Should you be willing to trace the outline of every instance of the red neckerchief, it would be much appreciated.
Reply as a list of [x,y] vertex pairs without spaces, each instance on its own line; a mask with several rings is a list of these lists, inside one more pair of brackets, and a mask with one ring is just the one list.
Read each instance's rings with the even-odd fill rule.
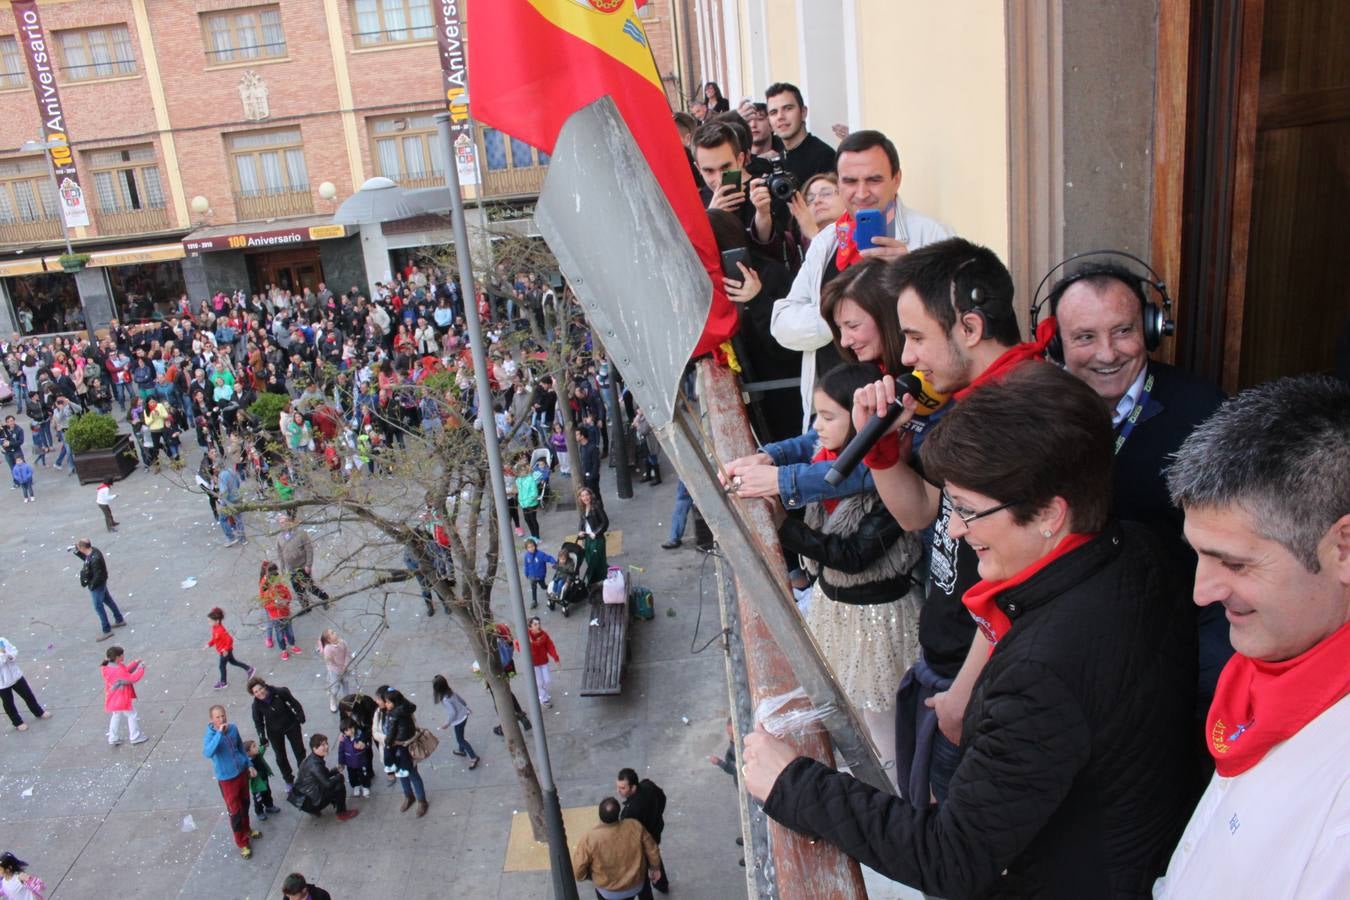
[[854,236],[856,225],[853,215],[847,211],[837,219],[835,224],[837,239],[837,247],[835,261],[837,269],[841,272],[850,266],[863,260],[857,248]]
[[999,641],[1012,627],[1012,622],[996,602],[997,597],[1004,592],[1027,581],[1054,561],[1079,548],[1094,538],[1097,534],[1070,533],[1048,554],[1007,579],[993,582],[981,580],[965,592],[962,601],[981,631],[990,642],[992,654]]
[[973,391],[984,384],[998,381],[1023,362],[1032,359],[1042,359],[1045,355],[1047,346],[1053,338],[1057,327],[1055,317],[1050,317],[1040,322],[1037,327],[1035,340],[1018,344],[1008,349],[967,386],[953,393],[953,398],[960,402]]
[[1327,638],[1297,657],[1281,662],[1265,662],[1234,654],[1222,671],[1207,719],[1207,745],[1221,777],[1233,777],[1257,765],[1272,748],[1287,740],[1350,692],[1350,622]]
[[[838,453],[822,446],[813,457],[811,462],[832,462],[838,458]],[[839,503],[839,499],[825,499],[821,501],[823,506],[828,514],[832,514]]]

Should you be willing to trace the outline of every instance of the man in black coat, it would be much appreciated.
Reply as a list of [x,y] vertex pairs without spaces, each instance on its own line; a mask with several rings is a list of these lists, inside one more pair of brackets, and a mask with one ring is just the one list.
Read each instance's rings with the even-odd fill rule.
[[253,696],[252,713],[255,730],[259,737],[260,749],[265,750],[270,745],[274,746],[275,755],[288,792],[293,790],[295,777],[284,745],[289,742],[298,764],[305,756],[302,726],[305,722],[305,714],[302,706],[287,688],[269,685],[264,679],[255,676],[248,681],[248,689]]
[[346,792],[343,777],[336,769],[330,769],[325,765],[330,746],[328,736],[315,732],[308,741],[312,752],[301,762],[293,793],[290,799],[301,811],[318,816],[326,806],[333,805],[338,821],[346,821],[358,815],[359,811],[346,809]]
[[[108,572],[104,556],[98,548],[94,547],[88,538],[83,538],[77,541],[73,552],[84,562],[79,575],[81,586],[88,589],[102,629],[99,641],[106,640],[112,637],[112,628],[122,627],[126,624],[122,613],[107,590]],[[107,611],[113,612],[114,620],[110,624],[107,618]]]
[[[1217,387],[1172,366],[1149,359],[1143,312],[1147,300],[1134,273],[1113,265],[1095,265],[1063,278],[1048,294],[1049,312],[1056,317],[1061,348],[1057,355],[1067,371],[1088,384],[1107,404],[1115,429],[1113,480],[1113,518],[1143,524],[1159,538],[1164,555],[1160,562],[1176,573],[1180,602],[1189,605],[1197,558],[1182,536],[1183,514],[1171,502],[1162,472],[1190,433],[1218,409],[1225,396]],[[1219,673],[1233,652],[1222,607],[1216,604],[1195,609],[1199,642],[1199,688],[1196,707],[1200,718],[1207,711]]]
[[[666,804],[666,797],[662,789],[649,779],[639,780],[636,771],[630,768],[623,768],[617,773],[616,792],[622,803],[620,819],[636,819],[645,827],[659,848],[664,827],[663,815]],[[665,894],[669,889],[669,882],[664,867],[664,855],[660,867],[660,878],[653,882],[653,887]]]

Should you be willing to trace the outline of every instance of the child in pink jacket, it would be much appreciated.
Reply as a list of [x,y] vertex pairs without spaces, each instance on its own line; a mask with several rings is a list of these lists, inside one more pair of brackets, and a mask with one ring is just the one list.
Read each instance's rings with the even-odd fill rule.
[[119,724],[124,719],[127,723],[128,736],[131,744],[140,744],[149,739],[140,732],[134,705],[137,694],[133,685],[144,676],[146,670],[142,661],[134,660],[129,663],[123,663],[124,651],[121,647],[114,646],[107,649],[102,671],[105,684],[105,710],[111,715],[108,733],[109,746],[118,746],[122,743]]

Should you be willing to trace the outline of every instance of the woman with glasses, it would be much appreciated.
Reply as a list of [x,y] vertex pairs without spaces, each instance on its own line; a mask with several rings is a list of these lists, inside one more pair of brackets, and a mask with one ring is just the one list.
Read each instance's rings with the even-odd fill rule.
[[993,648],[965,711],[959,761],[943,804],[917,808],[803,756],[760,729],[745,739],[745,785],[777,822],[823,839],[887,876],[941,897],[1146,897],[1188,815],[1195,671],[1193,612],[1176,602],[1171,575],[1148,532],[1110,522],[1112,435],[1105,409],[1093,390],[1053,365],[1027,364],[963,400],[929,433],[920,453],[926,478],[942,484],[955,512],[948,527],[952,539],[965,541],[978,556],[980,580],[961,600]]
[[790,202],[790,208],[802,235],[803,249],[822,229],[838,220],[847,211],[843,199],[838,189],[837,177],[833,172],[817,174],[808,179],[799,192],[793,196]]

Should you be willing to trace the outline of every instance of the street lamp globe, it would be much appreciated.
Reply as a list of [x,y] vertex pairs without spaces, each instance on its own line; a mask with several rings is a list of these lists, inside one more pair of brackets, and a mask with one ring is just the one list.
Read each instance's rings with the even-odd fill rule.
[[318,192],[320,197],[326,201],[331,201],[335,199],[337,195],[337,188],[331,181],[324,181],[319,185]]
[[190,206],[193,213],[200,215],[206,214],[210,209],[210,202],[204,195],[197,195],[192,198],[190,202]]

